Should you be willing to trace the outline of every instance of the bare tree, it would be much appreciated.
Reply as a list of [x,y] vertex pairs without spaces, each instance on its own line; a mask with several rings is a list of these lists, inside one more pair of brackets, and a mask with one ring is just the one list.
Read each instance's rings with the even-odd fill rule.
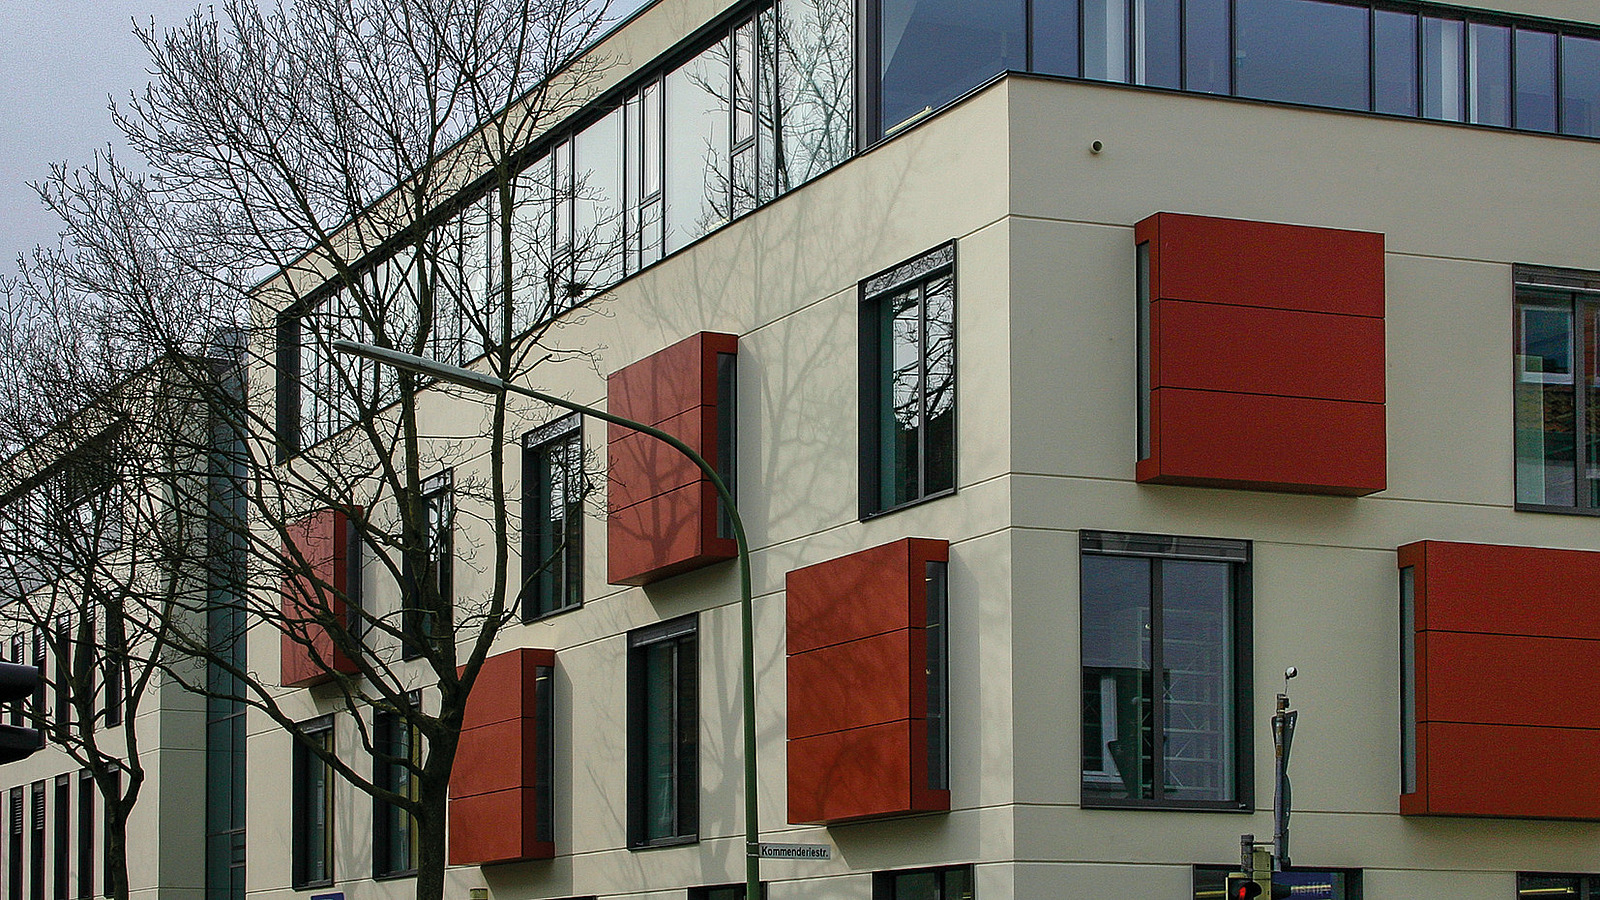
[[[468,695],[501,627],[515,616],[523,585],[547,560],[512,561],[511,540],[518,531],[506,482],[506,445],[526,417],[498,398],[487,406],[480,440],[445,440],[425,433],[418,411],[445,388],[335,353],[331,342],[342,337],[485,369],[516,381],[545,361],[585,354],[562,346],[554,323],[580,317],[599,273],[615,270],[611,224],[594,217],[584,228],[562,211],[585,200],[582,177],[559,181],[524,170],[538,134],[588,100],[603,69],[588,48],[605,22],[605,7],[580,0],[298,0],[263,9],[248,0],[230,0],[168,31],[141,30],[154,81],[114,114],[139,159],[136,172],[104,153],[88,168],[56,171],[39,192],[63,220],[69,248],[27,261],[27,277],[77,304],[76,337],[103,355],[106,372],[133,373],[160,361],[164,388],[205,409],[203,429],[178,419],[158,423],[116,454],[124,479],[143,484],[161,475],[165,505],[199,518],[212,548],[200,578],[167,578],[167,592],[137,594],[143,609],[117,619],[139,630],[128,655],[199,692],[234,697],[269,717],[346,781],[409,816],[415,836],[418,898],[443,896],[447,790]],[[249,633],[256,649],[281,643],[310,659],[328,681],[309,694],[284,689],[272,666],[239,655],[237,639],[208,632],[220,613]],[[338,579],[304,537],[303,523],[330,509],[350,523],[371,591],[360,597],[361,579]],[[335,748],[302,727],[307,712],[345,711],[363,753]],[[439,541],[470,518],[474,545],[457,548],[457,564],[473,570],[466,589],[445,592]],[[184,537],[146,547],[157,566],[179,567],[195,560]],[[240,347],[247,394],[214,361],[222,345]],[[420,738],[419,754],[374,732],[379,714]],[[449,514],[430,498],[429,475],[455,469]],[[179,478],[170,460],[208,459],[206,478]],[[374,776],[379,769],[404,772],[403,785]],[[41,369],[35,391],[62,374]],[[70,398],[92,406],[98,386]]]

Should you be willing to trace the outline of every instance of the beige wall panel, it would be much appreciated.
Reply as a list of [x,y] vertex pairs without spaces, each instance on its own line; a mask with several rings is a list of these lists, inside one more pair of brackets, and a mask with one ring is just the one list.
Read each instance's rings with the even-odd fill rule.
[[1148,898],[1152,900],[1184,900],[1192,896],[1190,870],[1183,866],[1139,865],[1088,865],[1069,863],[1026,862],[1010,867],[1014,874],[1014,891],[1005,892],[1002,897],[1027,898]]

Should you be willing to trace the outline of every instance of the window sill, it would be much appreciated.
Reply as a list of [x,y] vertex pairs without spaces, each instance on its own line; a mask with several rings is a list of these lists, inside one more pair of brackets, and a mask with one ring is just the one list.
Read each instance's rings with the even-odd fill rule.
[[957,493],[955,487],[935,493],[926,495],[894,506],[872,511],[863,511],[858,519],[863,522],[893,514],[914,507],[951,496]]
[[1255,813],[1254,805],[1239,801],[1173,801],[1100,799],[1102,800],[1081,800],[1081,808],[1085,810],[1106,810],[1176,812]]
[[698,834],[664,838],[649,843],[631,844],[627,848],[631,851],[645,851],[692,845],[699,842]]
[[373,881],[395,881],[417,877],[417,869],[410,869],[408,870],[385,873],[379,873],[375,872],[373,875]]
[[332,878],[310,882],[297,882],[292,885],[292,890],[297,891],[308,891],[331,887],[335,884]]
[[552,610],[528,616],[524,616],[521,620],[521,624],[531,624],[547,620],[563,614],[575,611],[581,609],[584,604],[579,602]]

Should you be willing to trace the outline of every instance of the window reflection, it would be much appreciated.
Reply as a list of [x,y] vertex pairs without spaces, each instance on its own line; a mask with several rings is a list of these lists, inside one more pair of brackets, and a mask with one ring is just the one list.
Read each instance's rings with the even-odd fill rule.
[[1366,109],[1369,103],[1367,9],[1307,0],[1239,0],[1237,36],[1237,91],[1240,96],[1341,108]]
[[1009,69],[1022,70],[1026,67],[1025,10],[1021,0],[880,0],[878,34],[880,109],[880,134],[890,135],[921,115],[938,108],[992,76]]
[[1540,131],[1552,132],[1556,130],[1556,36],[1551,33],[1518,28],[1515,39],[1515,97],[1516,127]]

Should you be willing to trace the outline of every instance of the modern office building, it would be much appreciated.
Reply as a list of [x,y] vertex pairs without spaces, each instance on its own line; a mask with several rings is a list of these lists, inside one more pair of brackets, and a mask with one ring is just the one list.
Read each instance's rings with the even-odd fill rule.
[[[733,479],[753,558],[760,838],[826,846],[828,858],[764,860],[768,897],[897,900],[1217,896],[1244,833],[1272,834],[1273,750],[1267,724],[1293,665],[1292,862],[1306,897],[1590,897],[1600,886],[1600,718],[1592,696],[1600,649],[1600,323],[1600,8],[1551,0],[1482,0],[1484,9],[1389,0],[920,0],[658,0],[593,48],[608,66],[591,104],[535,139],[519,191],[555,190],[547,259],[571,259],[560,241],[597,233],[614,254],[539,276],[518,321],[557,317],[560,343],[587,351],[540,364],[535,387],[669,429]],[[450,802],[449,896],[508,899],[738,897],[744,862],[738,578],[733,542],[705,479],[635,432],[514,400],[525,434],[505,473],[521,486],[522,559],[560,558],[531,582],[474,696]],[[402,829],[269,726],[251,719],[248,895],[401,897],[410,889]],[[286,463],[349,423],[302,389],[328,369],[307,338],[272,383]],[[485,472],[479,400],[439,390],[424,431],[456,453],[430,497]],[[328,579],[381,603],[387,574],[349,563],[336,513],[304,524],[326,554]],[[328,713],[326,740],[352,747],[350,715],[308,688],[306,715]],[[276,332],[286,342],[335,325],[311,307]],[[481,569],[464,559],[452,568],[455,592],[482,591]],[[474,519],[460,518],[444,547],[472,547]],[[285,651],[284,684],[304,684],[303,660]],[[471,364],[470,340],[440,353]],[[277,638],[251,648],[269,667]]]

